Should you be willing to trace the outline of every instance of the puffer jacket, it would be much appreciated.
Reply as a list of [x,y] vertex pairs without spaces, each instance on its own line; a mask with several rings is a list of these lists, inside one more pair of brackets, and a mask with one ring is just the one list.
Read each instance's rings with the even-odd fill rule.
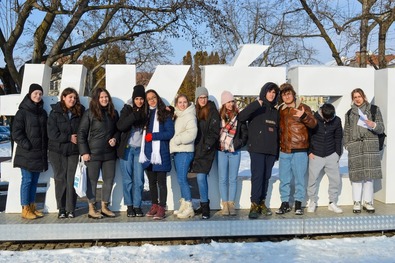
[[[309,128],[312,129],[317,125],[317,120],[315,119],[309,106],[300,102],[299,99],[295,101],[296,108],[293,107],[288,107],[284,104],[279,106],[280,120],[280,151],[286,153],[301,152],[309,150]],[[294,115],[296,114],[296,109],[300,110],[302,110],[302,106],[305,112],[300,118]]]
[[174,127],[175,129],[175,133],[173,137],[170,142],[170,153],[179,152],[194,152],[194,143],[197,133],[198,128],[197,127],[197,123],[195,106],[192,102],[189,107],[182,111],[175,107],[175,114],[177,117],[175,121]]
[[116,159],[116,147],[110,147],[109,140],[114,137],[117,141],[117,145],[119,142],[119,132],[116,127],[116,124],[119,118],[117,113],[115,110],[115,118],[112,120],[107,111],[103,110],[103,120],[101,121],[94,117],[89,108],[83,115],[79,126],[78,133],[78,143],[79,151],[80,155],[89,154],[91,155],[91,161],[106,161]]
[[47,151],[48,146],[47,129],[47,114],[43,107],[43,101],[36,104],[30,99],[29,95],[26,95],[21,103],[12,123],[12,138],[17,144],[17,146],[14,161],[14,167],[18,167],[31,172],[42,172],[48,170]]
[[[83,115],[79,116],[72,114],[69,119],[68,113],[63,112],[60,101],[57,103],[51,105],[52,109],[49,115],[47,126],[48,137],[49,139],[48,146],[48,150],[66,156],[75,155],[79,155],[78,145],[71,142],[70,140],[72,134],[77,134],[79,125],[82,116]],[[81,113],[85,112],[85,107],[81,104]]]
[[219,139],[220,127],[220,116],[214,102],[208,100],[209,114],[207,120],[198,120],[198,133],[195,142],[195,154],[193,159],[191,172],[208,174],[210,172],[212,164],[214,160],[217,149]]
[[317,126],[311,130],[310,148],[310,152],[317,156],[322,157],[326,157],[336,152],[340,158],[342,154],[343,144],[342,145],[343,132],[341,120],[340,118],[336,116],[332,119],[327,122],[322,116],[321,109],[313,114],[317,121]]
[[239,150],[247,144],[248,138],[248,129],[246,123],[239,120],[238,120],[235,137],[233,139],[234,150]]

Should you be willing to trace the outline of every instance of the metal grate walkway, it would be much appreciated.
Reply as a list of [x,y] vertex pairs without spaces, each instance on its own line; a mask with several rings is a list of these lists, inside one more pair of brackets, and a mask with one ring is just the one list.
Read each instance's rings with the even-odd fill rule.
[[[329,211],[324,207],[319,207],[316,213],[312,214],[305,211],[305,216],[296,216],[291,212],[284,215],[273,215],[269,217],[261,217],[256,220],[248,219],[248,210],[238,210],[238,216],[232,217],[224,217],[217,211],[212,211],[212,217],[208,220],[201,220],[198,215],[192,219],[180,220],[173,216],[171,211],[166,211],[167,218],[161,221],[157,221],[147,217],[139,218],[127,218],[125,212],[117,213],[117,218],[105,218],[101,220],[94,220],[87,217],[87,206],[77,208],[75,219],[58,219],[56,213],[48,214],[43,218],[30,221],[22,219],[20,214],[10,214],[0,213],[0,241],[25,241],[56,240],[94,240],[117,239],[181,238],[194,237],[221,237],[281,235],[303,235],[360,232],[395,230],[395,204],[388,205],[375,201],[376,213],[370,214],[363,212],[359,214],[352,214],[352,206],[343,206],[344,213],[339,215]],[[148,207],[142,207],[147,213]]]

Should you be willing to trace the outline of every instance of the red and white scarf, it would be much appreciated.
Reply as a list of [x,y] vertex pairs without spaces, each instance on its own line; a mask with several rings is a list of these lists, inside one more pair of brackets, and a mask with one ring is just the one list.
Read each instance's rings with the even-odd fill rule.
[[235,152],[233,141],[235,134],[236,134],[237,124],[236,116],[234,116],[230,121],[226,123],[224,119],[221,122],[220,141],[220,150],[223,151]]

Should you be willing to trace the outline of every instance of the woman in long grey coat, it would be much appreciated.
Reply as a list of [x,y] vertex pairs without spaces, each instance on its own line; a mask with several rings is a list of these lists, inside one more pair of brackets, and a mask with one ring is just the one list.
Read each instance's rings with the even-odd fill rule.
[[374,213],[373,200],[373,180],[382,178],[381,164],[378,135],[384,133],[384,125],[381,113],[377,106],[374,119],[372,116],[372,109],[374,106],[368,102],[365,94],[362,89],[357,88],[351,92],[352,104],[351,109],[345,114],[344,141],[344,145],[348,152],[348,157],[349,177],[352,184],[352,188],[354,204],[353,213],[361,213],[361,205],[368,213]]

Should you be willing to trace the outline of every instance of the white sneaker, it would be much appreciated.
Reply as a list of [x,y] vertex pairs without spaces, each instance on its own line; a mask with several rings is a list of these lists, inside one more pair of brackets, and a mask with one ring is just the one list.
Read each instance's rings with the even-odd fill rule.
[[361,202],[359,201],[354,201],[353,212],[354,213],[361,213]]
[[337,206],[334,202],[330,203],[328,206],[328,210],[331,211],[332,211],[339,214],[344,212],[343,211],[343,210]]
[[363,205],[363,210],[364,210],[369,213],[373,213],[375,212],[375,208],[373,206],[372,202],[367,202],[365,201]]
[[317,207],[317,206],[316,202],[310,200],[309,203],[307,210],[308,213],[314,213]]

